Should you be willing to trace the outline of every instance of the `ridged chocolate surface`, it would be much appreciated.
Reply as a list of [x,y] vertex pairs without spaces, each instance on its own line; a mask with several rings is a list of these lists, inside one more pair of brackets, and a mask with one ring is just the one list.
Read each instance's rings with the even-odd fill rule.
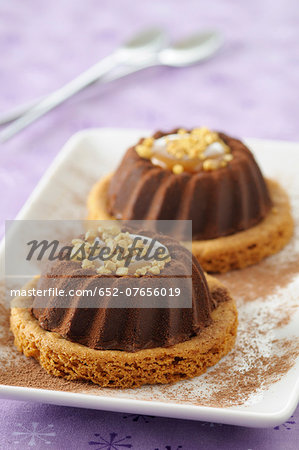
[[[192,308],[108,308],[111,298],[104,296],[98,308],[83,308],[78,306],[86,304],[86,297],[69,298],[69,308],[58,308],[60,300],[56,295],[50,295],[45,299],[47,308],[36,308],[36,298],[33,303],[32,312],[44,329],[57,332],[65,338],[95,349],[108,349],[123,350],[131,352],[156,347],[167,347],[186,340],[199,334],[202,329],[210,324],[211,320],[210,314],[219,301],[225,300],[225,292],[216,292],[213,299],[210,293],[202,270],[196,259],[192,256]],[[67,291],[71,289],[93,289],[96,285],[101,286],[104,276],[100,276],[90,269],[82,269],[79,262],[65,261],[60,261],[52,264],[48,271],[41,276],[37,289],[46,289],[53,287]],[[163,244],[167,246],[170,252],[174,257],[162,272],[163,276],[186,273],[186,268],[190,262],[190,253],[173,239],[156,235],[155,237]],[[119,277],[114,276],[109,286],[123,289],[126,285],[130,286],[131,276]],[[163,278],[163,287],[174,287],[173,279]],[[148,279],[154,277],[144,276],[140,278],[140,287],[147,287]],[[158,287],[160,278],[156,277]],[[136,306],[139,300],[137,295],[136,300]]]
[[[218,133],[224,142],[230,147],[234,158],[227,166],[210,172],[202,171],[195,173],[183,173],[178,175],[169,170],[153,165],[151,161],[140,157],[133,147],[128,150],[111,180],[108,192],[108,200],[107,205],[109,213],[118,218],[125,220],[192,220],[193,239],[202,240],[210,239],[228,235],[250,228],[260,222],[267,214],[271,207],[271,199],[263,176],[250,150],[240,141],[224,134]],[[157,132],[154,137],[159,138],[167,134],[173,134],[178,130],[173,130],[168,133]]]

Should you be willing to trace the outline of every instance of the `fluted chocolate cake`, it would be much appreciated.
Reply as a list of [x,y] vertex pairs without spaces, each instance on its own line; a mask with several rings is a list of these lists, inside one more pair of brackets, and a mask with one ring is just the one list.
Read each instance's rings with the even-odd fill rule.
[[[152,238],[167,250],[167,257],[163,262],[151,261],[140,265],[134,260],[127,268],[115,258],[98,265],[89,258],[91,245],[98,238],[102,243],[104,239],[89,232],[86,238],[74,239],[71,261],[54,261],[39,280],[30,283],[27,290],[35,286],[42,292],[49,292],[41,299],[34,296],[31,308],[12,307],[11,325],[17,347],[27,355],[36,358],[49,373],[71,379],[87,379],[104,386],[129,387],[149,383],[166,383],[201,374],[230,350],[234,344],[237,325],[237,316],[235,304],[226,288],[213,278],[206,278],[196,258],[173,238],[141,230],[138,234]],[[168,306],[160,308],[138,307],[144,299],[138,294],[134,299],[134,308],[111,308],[112,295],[105,295],[99,300],[98,307],[86,308],[86,298],[80,296],[60,297],[57,292],[75,292],[102,286],[108,279],[110,289],[124,290],[132,284],[132,279],[137,280],[139,288],[147,288],[152,280],[157,288],[162,287],[168,292],[175,288],[178,275],[184,279],[190,278],[190,286],[184,293],[191,296],[191,303],[176,308],[175,299],[169,295],[166,300]],[[127,232],[105,236],[106,241],[124,242],[128,250],[132,244],[133,235]],[[81,261],[76,253],[81,245],[87,250],[87,257]],[[190,274],[187,266],[191,260]]]
[[[121,219],[176,220],[192,220],[192,232],[194,240],[204,240],[232,234],[236,232],[250,228],[260,222],[268,213],[272,204],[267,186],[259,168],[250,150],[240,141],[220,133],[219,137],[225,145],[224,152],[228,149],[224,156],[229,156],[228,161],[223,158],[224,166],[220,164],[214,168],[203,163],[219,160],[210,157],[204,160],[199,160],[200,167],[192,165],[188,166],[180,173],[176,173],[181,161],[172,166],[153,164],[157,160],[153,154],[150,159],[141,157],[133,146],[128,150],[111,180],[109,186],[107,198],[107,204],[108,212],[113,216]],[[157,140],[168,135],[158,132],[153,136]],[[173,130],[169,134],[174,135],[177,130]]]
[[256,263],[264,257],[280,250],[289,240],[292,234],[293,224],[287,195],[278,184],[270,180],[265,180],[251,152],[244,143],[223,133],[218,133],[202,127],[191,130],[175,129],[167,133],[159,131],[149,138],[143,138],[134,146],[128,149],[115,172],[102,179],[93,187],[88,199],[89,219],[103,219],[174,220],[192,220],[193,251],[206,271],[222,272]]

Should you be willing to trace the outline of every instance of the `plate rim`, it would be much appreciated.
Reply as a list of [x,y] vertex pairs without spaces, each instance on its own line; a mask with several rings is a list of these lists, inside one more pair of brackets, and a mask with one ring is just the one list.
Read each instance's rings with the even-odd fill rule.
[[[296,408],[296,402],[291,401],[283,408],[272,413],[268,413],[247,411],[242,411],[232,408],[220,408],[188,404],[180,404],[173,402],[162,402],[154,400],[142,400],[100,396],[90,394],[51,390],[18,386],[14,386],[0,385],[0,398],[24,401],[34,401],[62,406],[76,407],[117,412],[143,414],[147,415],[152,414],[163,417],[187,420],[205,421],[224,424],[259,428],[272,427],[280,425],[286,421],[293,413]],[[5,388],[3,392],[1,388]]]

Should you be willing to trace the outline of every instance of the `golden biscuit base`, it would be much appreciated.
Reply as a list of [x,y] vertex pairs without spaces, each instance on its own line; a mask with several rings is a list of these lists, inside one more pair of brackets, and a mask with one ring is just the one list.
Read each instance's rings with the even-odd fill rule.
[[[14,335],[17,348],[27,356],[35,358],[49,374],[69,380],[84,380],[91,381],[103,387],[124,388],[132,388],[147,384],[162,384],[174,382],[203,374],[209,367],[214,365],[233,348],[235,342],[237,330],[237,311],[234,300],[229,296],[227,301],[222,302],[211,314],[212,320],[211,325],[202,330],[200,335],[182,343],[166,348],[161,347],[142,350],[134,353],[112,350],[96,350],[67,340],[56,333],[44,330],[32,315],[28,306],[29,297],[15,298],[16,305],[25,304],[26,307],[12,307],[11,314],[11,329]],[[227,290],[214,278],[207,276],[210,291],[221,288]],[[36,285],[38,280],[34,279],[26,285],[24,289],[30,289]]]
[[[227,236],[213,239],[198,241],[196,240],[192,241],[192,252],[197,258],[204,270],[208,272],[212,272],[223,273],[235,269],[240,269],[257,263],[266,257],[278,252],[288,243],[292,236],[294,227],[288,196],[284,190],[277,182],[267,179],[266,181],[273,204],[273,208],[263,220],[258,224],[246,230]],[[88,219],[93,220],[111,220],[115,219],[107,213],[107,191],[112,174],[109,174],[94,185],[88,197]]]

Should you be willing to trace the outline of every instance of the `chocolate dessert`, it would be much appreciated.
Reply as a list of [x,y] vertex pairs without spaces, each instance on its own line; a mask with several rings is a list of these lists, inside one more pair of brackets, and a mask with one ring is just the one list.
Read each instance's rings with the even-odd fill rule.
[[103,177],[93,186],[88,198],[88,219],[132,219],[157,221],[157,229],[159,229],[159,220],[172,220],[174,230],[185,220],[192,220],[192,251],[207,272],[224,272],[254,264],[264,258],[281,250],[291,238],[293,231],[293,222],[288,197],[278,183],[264,178],[251,152],[244,143],[223,133],[219,133],[203,128],[196,128],[192,130],[176,129],[166,133],[159,131],[151,137],[143,138],[134,146],[128,149],[115,172]]
[[[218,139],[210,144],[199,154],[203,159],[190,155],[188,160],[185,155],[174,158],[172,153],[168,158],[158,159],[153,143],[147,154],[144,148],[149,148],[146,139],[141,139],[137,146],[129,148],[114,175],[112,176],[107,194],[107,210],[113,216],[120,219],[177,220],[192,220],[192,232],[194,240],[205,240],[229,235],[256,225],[267,215],[272,205],[268,189],[260,170],[250,150],[240,141],[224,134],[202,133],[209,142]],[[176,135],[179,130],[175,129],[168,133],[156,132],[152,138],[157,141],[164,137]],[[205,155],[214,145],[215,153]],[[194,144],[190,143],[190,153],[194,148]],[[223,158],[219,158],[223,150]],[[170,144],[177,141],[169,141]]]
[[[211,312],[217,305],[218,301],[223,301],[227,297],[216,292],[211,297],[202,269],[197,261],[193,256],[192,261],[192,308],[170,308],[173,298],[169,298],[169,308],[115,308],[111,307],[105,308],[111,301],[110,297],[104,296],[100,299],[99,308],[85,308],[80,305],[86,304],[86,297],[70,299],[69,308],[61,308],[58,304],[62,301],[54,294],[45,299],[48,307],[39,309],[35,305],[39,299],[33,299],[32,313],[43,329],[59,333],[63,337],[95,349],[109,349],[131,351],[163,346],[167,347],[184,341],[199,334],[202,329],[211,323]],[[50,287],[56,287],[55,291],[62,290],[66,292],[92,289],[100,283],[104,284],[100,278],[105,277],[106,285],[116,292],[124,292],[133,280],[134,274],[118,275],[98,274],[95,268],[82,268],[80,263],[73,261],[59,261],[54,263],[50,270],[41,276],[37,288],[51,292]],[[152,238],[157,239],[169,249],[170,253],[176,255],[176,260],[172,259],[158,276],[148,272],[139,279],[139,285],[145,289],[153,284],[148,282],[150,278],[156,277],[155,288],[174,288],[176,274],[185,272],[188,278],[187,268],[190,260],[190,253],[174,239],[155,234]],[[135,298],[136,305],[140,304],[142,300],[138,294]]]
[[[104,386],[128,387],[149,383],[165,383],[198,375],[214,364],[231,349],[235,341],[237,322],[237,314],[235,304],[227,289],[214,279],[206,277],[195,257],[174,239],[160,234],[140,230],[138,236],[147,237],[163,246],[167,251],[163,261],[150,260],[141,264],[135,259],[126,267],[116,256],[100,265],[90,259],[92,244],[98,240],[105,245],[109,242],[122,243],[128,251],[135,236],[127,232],[112,233],[106,232],[88,232],[84,238],[74,239],[71,261],[54,261],[39,279],[32,282],[27,287],[29,296],[31,286],[45,293],[41,301],[36,295],[32,300],[31,308],[12,307],[11,325],[17,347],[27,355],[36,358],[49,373],[71,379],[88,379]],[[129,308],[113,307],[111,294],[104,295],[98,300],[98,307],[89,307],[85,297],[79,295],[59,296],[58,292],[79,292],[109,285],[111,292],[115,289],[123,292],[132,285],[132,280],[138,281],[139,291],[133,300],[135,305]],[[156,289],[165,289],[167,307],[152,307],[152,296],[144,300],[141,289],[147,290],[153,280]],[[177,287],[179,278],[191,282],[183,292],[191,301],[178,308],[175,297],[168,293]],[[83,247],[87,252],[87,259],[79,258],[77,250]],[[149,302],[148,307],[140,307],[143,301]],[[146,251],[146,246],[140,250]]]

